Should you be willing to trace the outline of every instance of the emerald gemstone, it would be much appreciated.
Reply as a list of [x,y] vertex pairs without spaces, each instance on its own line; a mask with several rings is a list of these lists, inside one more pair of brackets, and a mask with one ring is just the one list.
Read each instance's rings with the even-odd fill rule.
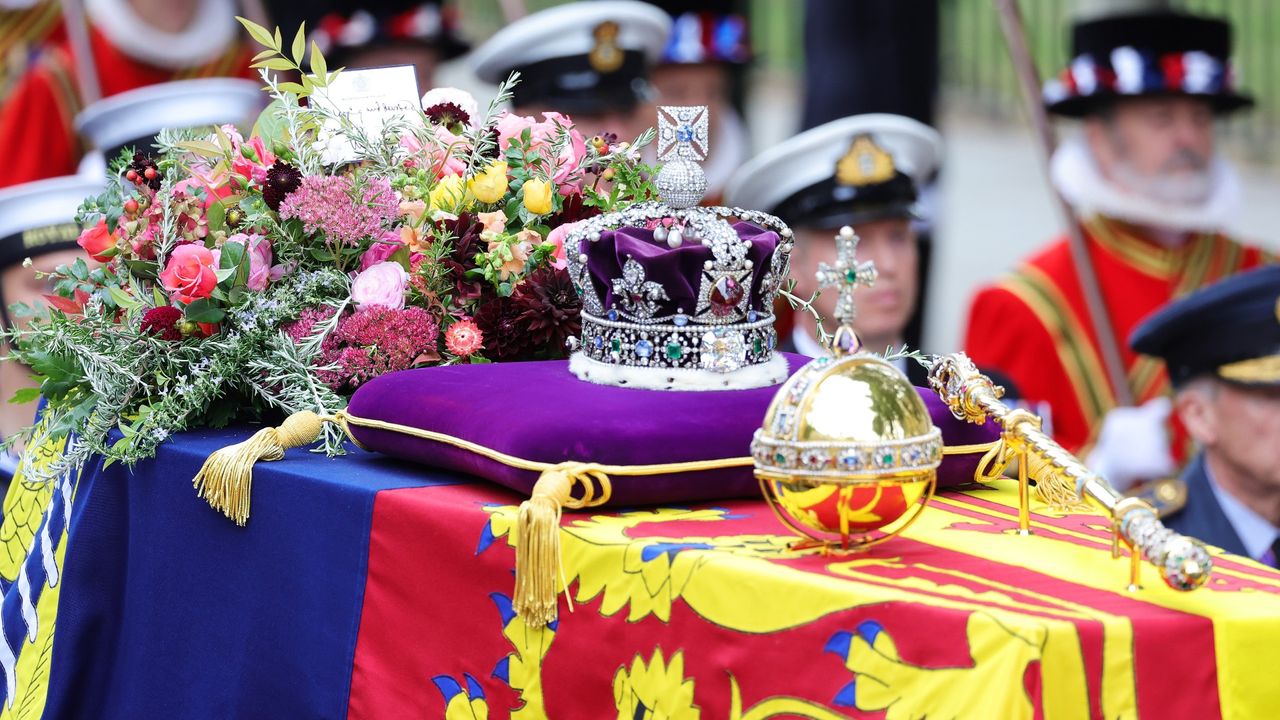
[[671,360],[679,360],[683,354],[683,348],[678,342],[672,341],[665,346],[666,357]]
[[756,356],[760,355],[763,351],[763,344],[760,338],[756,337],[753,341],[753,351]]
[[613,338],[611,341],[611,348],[614,353],[620,353],[621,349],[621,340],[618,338]]
[[846,282],[853,283],[856,281],[857,277],[856,270],[851,268],[845,271],[845,278]]

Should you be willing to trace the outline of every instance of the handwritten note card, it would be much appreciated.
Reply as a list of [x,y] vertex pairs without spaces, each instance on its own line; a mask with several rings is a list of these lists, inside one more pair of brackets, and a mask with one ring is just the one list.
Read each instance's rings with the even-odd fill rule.
[[[327,88],[318,88],[311,97],[316,106],[343,117],[355,128],[371,139],[379,139],[389,124],[399,121],[422,124],[419,92],[413,65],[372,68],[343,70]],[[319,139],[324,162],[331,164],[354,161],[359,155],[349,136],[353,133],[341,121],[333,120],[326,123]]]

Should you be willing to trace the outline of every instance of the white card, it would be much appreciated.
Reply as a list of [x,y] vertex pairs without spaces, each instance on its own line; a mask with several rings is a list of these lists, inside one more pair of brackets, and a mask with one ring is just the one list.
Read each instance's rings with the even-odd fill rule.
[[[310,101],[332,113],[344,116],[354,125],[371,138],[380,137],[388,125],[397,121],[405,121],[421,125],[423,121],[415,71],[412,65],[343,70],[327,88],[315,88]],[[357,160],[356,148],[343,133],[342,125],[334,120],[326,123],[317,140],[324,163],[333,164]]]

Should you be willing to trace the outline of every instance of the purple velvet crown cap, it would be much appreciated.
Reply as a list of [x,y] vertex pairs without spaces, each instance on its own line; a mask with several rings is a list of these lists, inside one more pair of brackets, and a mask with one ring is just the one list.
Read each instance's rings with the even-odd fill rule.
[[[581,240],[578,251],[587,257],[588,274],[605,311],[642,300],[638,297],[622,298],[615,295],[615,279],[624,278],[624,269],[629,259],[634,259],[644,270],[644,280],[661,285],[668,299],[657,300],[656,317],[680,314],[691,315],[698,311],[702,281],[707,264],[713,260],[711,247],[687,240],[680,247],[672,248],[654,238],[654,230],[636,227],[602,231],[598,241]],[[764,283],[773,265],[772,260],[781,240],[777,233],[747,222],[737,222],[732,226],[739,238],[751,244],[746,256],[752,263],[749,288],[731,279],[714,287],[709,299],[714,313],[718,307],[738,307],[740,293],[749,293],[747,308],[763,315],[772,313],[773,291]]]
[[[582,383],[569,372],[565,360],[431,367],[387,374],[365,383],[354,395],[347,411],[356,418],[372,419],[443,434],[526,460],[553,464],[572,461],[617,465],[643,465],[749,457],[751,440],[777,390],[774,386],[714,393],[677,393]],[[443,470],[467,473],[528,494],[540,473],[515,468],[458,446],[388,430],[351,425],[352,435],[368,449]],[[612,505],[668,503],[760,496],[752,464],[739,467],[651,476],[612,475]],[[997,424],[974,425],[956,419],[932,390],[918,389],[947,448],[964,448],[960,453],[946,451],[937,475],[942,488],[970,484],[982,456],[1000,434]],[[803,366],[808,358],[787,354],[786,359],[793,371]]]

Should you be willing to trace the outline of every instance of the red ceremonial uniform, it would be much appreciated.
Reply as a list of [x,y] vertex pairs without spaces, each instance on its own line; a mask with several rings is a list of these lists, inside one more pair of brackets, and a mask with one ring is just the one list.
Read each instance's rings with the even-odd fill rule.
[[[981,289],[971,305],[964,349],[977,365],[1006,372],[1028,402],[1045,401],[1051,406],[1053,435],[1066,449],[1078,453],[1092,444],[1105,414],[1118,404],[1101,359],[1097,333],[1088,317],[1083,294],[1067,240],[1061,239],[991,286]],[[1143,237],[1134,227],[1098,217],[1083,224],[1088,248],[1126,369],[1131,393],[1138,404],[1171,391],[1168,377],[1160,360],[1134,354],[1126,341],[1139,321],[1174,298],[1238,272],[1276,260],[1269,253],[1240,244],[1220,234],[1198,234],[1180,248],[1167,248]],[[1185,439],[1182,428],[1176,428],[1172,453],[1177,460],[1184,459]]]
[[[74,127],[74,117],[84,108],[76,84],[74,65],[69,44],[63,42],[49,47],[20,81],[0,112],[0,156],[5,160],[0,174],[0,187],[53,177],[74,174],[85,148]],[[177,70],[152,66],[133,59],[114,46],[96,28],[91,31],[91,42],[103,98],[144,86],[184,79],[225,76],[255,77],[249,67],[252,54],[246,43],[234,42],[215,60],[195,67]]]
[[47,43],[56,43],[65,38],[65,28],[63,24],[59,3],[49,0],[40,0],[30,6],[20,9],[0,10],[0,101],[8,96],[8,92],[24,73],[30,60]]

